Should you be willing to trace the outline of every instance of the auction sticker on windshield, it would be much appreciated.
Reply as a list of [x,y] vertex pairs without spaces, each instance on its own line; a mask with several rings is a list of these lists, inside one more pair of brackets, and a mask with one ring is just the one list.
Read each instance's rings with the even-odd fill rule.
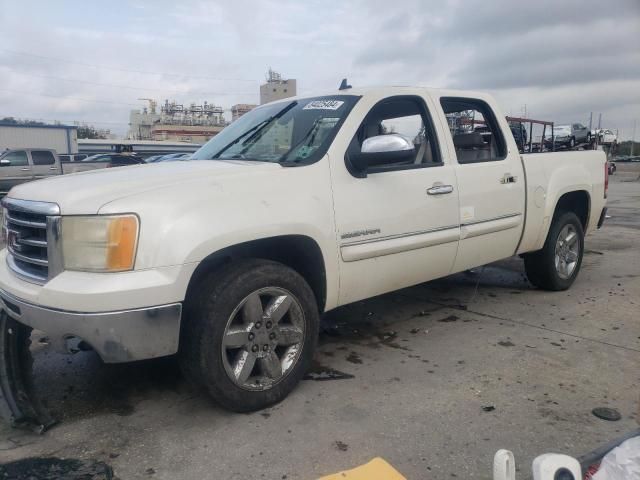
[[316,100],[310,102],[303,107],[303,110],[336,110],[340,108],[344,103],[344,101],[334,100]]

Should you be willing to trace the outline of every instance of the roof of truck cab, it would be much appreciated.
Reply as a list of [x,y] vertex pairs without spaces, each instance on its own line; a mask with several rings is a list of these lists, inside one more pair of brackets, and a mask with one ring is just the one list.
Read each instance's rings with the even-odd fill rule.
[[412,95],[424,93],[433,97],[457,97],[482,99],[493,98],[485,92],[466,90],[444,89],[420,86],[373,86],[369,87],[356,87],[340,90],[311,92],[307,94],[290,97],[269,103],[274,104],[325,96],[349,95],[382,97],[396,95]]

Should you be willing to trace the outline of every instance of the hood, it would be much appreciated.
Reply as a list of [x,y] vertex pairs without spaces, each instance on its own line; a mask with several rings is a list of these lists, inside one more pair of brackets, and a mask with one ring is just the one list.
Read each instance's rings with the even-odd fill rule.
[[243,161],[195,160],[193,161],[165,162],[96,170],[58,176],[19,185],[13,188],[8,195],[13,198],[58,203],[63,215],[84,214],[96,214],[104,204],[126,197],[158,189],[169,189],[179,184],[209,180],[213,177],[222,179],[226,177],[256,175],[266,171],[283,168],[279,165],[274,163]]

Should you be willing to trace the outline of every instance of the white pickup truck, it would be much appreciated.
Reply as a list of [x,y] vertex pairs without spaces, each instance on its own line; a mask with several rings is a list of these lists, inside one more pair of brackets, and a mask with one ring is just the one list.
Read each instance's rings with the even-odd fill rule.
[[194,154],[193,160],[145,165],[62,176],[15,187],[3,201],[7,248],[0,253],[0,295],[5,312],[16,322],[44,331],[57,347],[91,346],[105,362],[124,362],[178,354],[187,374],[202,384],[219,403],[235,411],[254,411],[280,401],[291,391],[309,367],[316,345],[320,314],[339,306],[516,255],[522,256],[531,283],[548,291],[568,289],[580,271],[585,235],[602,225],[608,183],[605,154],[593,151],[520,155],[504,116],[489,95],[473,92],[392,87],[371,89],[345,89],[321,96],[288,99],[258,107],[231,124]]

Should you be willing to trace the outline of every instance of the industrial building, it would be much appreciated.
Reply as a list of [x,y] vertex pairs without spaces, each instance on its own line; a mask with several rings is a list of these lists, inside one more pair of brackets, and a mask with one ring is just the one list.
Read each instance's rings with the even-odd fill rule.
[[254,104],[236,104],[231,107],[232,118],[232,122],[236,120],[246,113],[258,106]]
[[222,130],[228,124],[223,115],[224,110],[220,107],[205,101],[202,105],[191,104],[187,106],[166,100],[158,112],[156,100],[144,98],[149,104],[142,111],[133,109],[130,113],[129,130],[128,138],[134,140],[148,140],[181,142],[204,143]]
[[282,99],[296,96],[297,92],[296,79],[282,79],[282,75],[270,69],[269,69],[266,83],[260,86],[260,105]]

